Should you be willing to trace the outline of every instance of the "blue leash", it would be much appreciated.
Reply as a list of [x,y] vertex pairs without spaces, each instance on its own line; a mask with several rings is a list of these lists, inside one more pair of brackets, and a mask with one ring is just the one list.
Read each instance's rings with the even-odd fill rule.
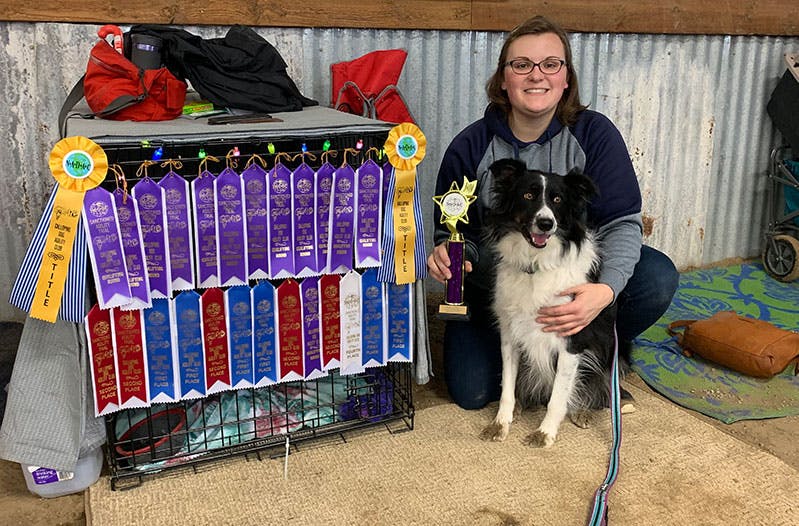
[[619,465],[619,452],[621,444],[621,419],[619,373],[618,368],[618,340],[614,325],[614,353],[611,374],[611,411],[612,433],[612,446],[607,473],[603,483],[595,492],[593,507],[588,523],[589,526],[608,526],[608,495],[618,475]]

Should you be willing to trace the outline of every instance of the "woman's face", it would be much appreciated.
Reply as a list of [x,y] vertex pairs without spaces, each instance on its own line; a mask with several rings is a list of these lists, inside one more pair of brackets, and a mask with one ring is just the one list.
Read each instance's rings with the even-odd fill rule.
[[[552,119],[564,91],[568,86],[567,80],[568,70],[565,64],[556,74],[548,75],[543,73],[538,65],[526,74],[516,74],[509,64],[504,69],[504,79],[501,86],[507,92],[514,118]],[[559,37],[552,33],[523,35],[511,43],[507,51],[506,63],[520,58],[536,63],[552,57],[565,61],[565,49]]]

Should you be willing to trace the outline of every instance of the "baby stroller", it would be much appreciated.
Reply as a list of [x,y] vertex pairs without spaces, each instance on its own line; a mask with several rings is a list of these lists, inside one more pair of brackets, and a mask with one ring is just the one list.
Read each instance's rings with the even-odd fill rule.
[[764,236],[763,264],[768,274],[780,281],[789,282],[799,278],[799,54],[787,53],[785,57],[788,68],[772,94],[767,107],[767,112],[788,143],[771,151],[768,177],[770,182],[768,190],[768,226]]

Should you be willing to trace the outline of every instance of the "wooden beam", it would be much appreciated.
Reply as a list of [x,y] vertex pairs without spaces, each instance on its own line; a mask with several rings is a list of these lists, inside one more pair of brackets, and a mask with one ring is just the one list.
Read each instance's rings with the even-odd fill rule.
[[153,0],[132,5],[104,0],[86,0],[75,2],[66,10],[61,0],[3,0],[8,6],[0,11],[0,19],[26,21],[114,23],[119,24],[147,23],[177,25],[227,25],[239,24],[254,27],[301,27],[376,28],[403,28],[467,30],[471,22],[471,0],[382,0],[378,1],[306,0],[233,0],[210,2],[198,2],[187,0]]
[[374,1],[328,0],[232,0],[202,3],[186,0],[154,0],[126,3],[104,0],[85,0],[73,3],[66,10],[62,0],[0,0],[0,20],[28,22],[114,23],[118,24],[149,23],[180,25],[241,25],[277,27],[324,27],[378,29],[418,29],[507,31],[531,15],[542,14],[551,17],[570,31],[608,33],[765,35],[799,36],[799,13],[796,0],[725,0],[714,2],[691,0],[381,0]]
[[799,35],[799,3],[795,0],[731,0],[716,2],[702,2],[695,0],[569,0],[520,2],[515,0],[473,0],[473,25],[479,24],[482,30],[510,30],[521,21],[538,14],[552,18],[569,31],[607,33],[694,34],[754,35]]

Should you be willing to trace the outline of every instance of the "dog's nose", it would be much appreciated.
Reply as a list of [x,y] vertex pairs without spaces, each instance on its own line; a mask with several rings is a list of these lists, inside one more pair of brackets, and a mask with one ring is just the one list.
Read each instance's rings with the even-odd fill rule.
[[549,232],[553,228],[554,224],[553,219],[545,217],[540,217],[536,219],[536,226],[543,232]]

